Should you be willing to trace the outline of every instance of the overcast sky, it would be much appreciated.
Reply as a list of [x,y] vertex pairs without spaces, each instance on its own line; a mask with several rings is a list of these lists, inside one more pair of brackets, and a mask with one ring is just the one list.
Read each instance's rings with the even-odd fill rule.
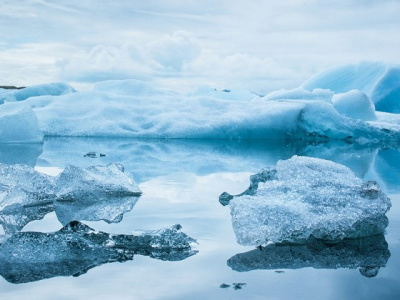
[[0,85],[28,85],[59,81],[65,81],[78,88],[84,88],[97,81],[112,79],[139,78],[164,87],[183,90],[189,90],[197,86],[206,85],[218,88],[239,88],[261,93],[281,88],[293,88],[315,73],[337,65],[362,61],[381,61],[400,64],[400,0],[340,0],[336,1],[296,0],[263,1],[259,0],[146,0],[17,0],[0,0]]

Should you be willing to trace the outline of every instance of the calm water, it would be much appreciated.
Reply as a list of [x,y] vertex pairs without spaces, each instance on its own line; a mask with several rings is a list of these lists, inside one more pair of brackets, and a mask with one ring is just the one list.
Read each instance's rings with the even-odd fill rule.
[[[132,261],[105,264],[91,269],[78,277],[57,277],[21,284],[13,284],[0,277],[0,299],[218,299],[400,299],[400,149],[384,146],[369,147],[337,143],[311,145],[271,141],[255,142],[160,140],[88,139],[50,138],[42,145],[0,145],[0,162],[10,164],[22,163],[32,166],[45,173],[56,174],[68,164],[72,164],[83,167],[114,162],[122,163],[128,171],[132,173],[144,194],[131,211],[125,214],[123,220],[117,224],[108,224],[104,222],[84,222],[94,229],[112,233],[124,233],[129,234],[138,229],[158,229],[178,223],[183,226],[183,231],[198,241],[197,254],[182,261],[162,261],[138,255]],[[245,247],[237,244],[232,228],[229,208],[219,205],[218,196],[225,191],[235,195],[248,187],[250,174],[257,172],[263,167],[275,165],[278,160],[289,158],[293,155],[303,155],[327,159],[349,166],[359,178],[376,180],[392,200],[392,208],[388,214],[389,222],[385,236],[390,255],[385,267],[381,267],[377,276],[372,278],[363,277],[358,269],[357,257],[349,251],[339,252],[335,256],[341,261],[337,268],[329,262],[331,258],[317,257],[306,267],[299,267],[299,257],[294,254],[283,261],[274,261],[274,265],[262,264],[263,258],[247,253],[242,256],[260,260],[261,270],[250,270],[251,266],[242,272],[235,271],[238,267],[226,262],[238,254],[254,251],[255,247]],[[30,222],[22,231],[50,232],[59,230],[61,226],[54,213],[50,213],[42,220]],[[90,151],[107,154],[105,157],[90,158],[83,155]]]

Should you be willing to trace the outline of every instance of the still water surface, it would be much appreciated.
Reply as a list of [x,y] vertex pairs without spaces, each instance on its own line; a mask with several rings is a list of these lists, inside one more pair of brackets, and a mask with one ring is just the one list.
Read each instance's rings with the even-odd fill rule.
[[[0,277],[0,299],[247,299],[400,299],[400,149],[383,145],[373,147],[336,143],[314,145],[271,141],[247,142],[215,141],[95,139],[64,138],[48,138],[43,145],[0,145],[0,162],[10,164],[22,163],[32,166],[45,173],[56,174],[68,164],[84,167],[92,165],[103,165],[114,162],[122,163],[128,172],[132,173],[144,193],[131,211],[125,214],[121,223],[109,224],[102,221],[84,223],[97,230],[113,233],[131,234],[136,230],[160,229],[178,223],[182,225],[183,231],[198,241],[197,254],[181,261],[162,261],[138,255],[132,261],[105,264],[91,269],[78,277],[57,277],[20,284],[13,284]],[[259,270],[238,270],[227,261],[238,254],[254,251],[255,247],[238,246],[232,229],[229,207],[223,207],[217,199],[224,190],[234,195],[248,188],[250,175],[265,167],[275,165],[279,159],[287,159],[294,155],[302,155],[327,159],[343,164],[351,168],[359,178],[376,180],[392,200],[392,207],[388,214],[389,222],[385,236],[390,255],[385,267],[381,267],[376,277],[368,278],[359,273],[356,256],[346,251],[337,254],[337,258],[347,255],[336,268],[322,257],[318,257],[306,267],[299,267],[299,258],[294,255],[282,262],[276,261],[272,267],[265,265]],[[22,231],[54,232],[62,227],[54,212],[46,215],[43,220],[30,222]],[[90,151],[107,155],[93,158],[83,156]]]

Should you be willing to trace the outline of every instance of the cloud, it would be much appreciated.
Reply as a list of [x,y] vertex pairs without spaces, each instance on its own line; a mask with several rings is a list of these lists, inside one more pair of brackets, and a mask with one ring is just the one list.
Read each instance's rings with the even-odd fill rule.
[[133,78],[156,82],[160,85],[184,89],[195,88],[201,85],[208,85],[219,88],[243,88],[253,90],[262,93],[262,84],[269,86],[272,82],[295,76],[294,72],[290,69],[279,65],[271,59],[262,58],[245,53],[232,53],[228,55],[221,55],[212,50],[207,48],[192,34],[186,31],[177,31],[169,35],[165,35],[158,39],[144,44],[126,43],[118,47],[98,45],[87,51],[82,50],[69,57],[58,61],[59,75],[62,80],[77,82],[95,82],[104,80]]
[[104,1],[84,0],[77,1],[61,0],[23,0],[19,1],[3,0],[0,12],[0,25],[2,36],[0,48],[0,73],[4,82],[26,85],[37,83],[39,79],[47,82],[61,80],[84,83],[107,79],[140,78],[171,86],[192,86],[205,84],[231,88],[235,85],[253,89],[291,88],[315,73],[338,64],[355,63],[361,60],[377,60],[395,63],[400,63],[398,52],[400,45],[400,2],[396,0],[339,0],[334,2],[313,0],[253,1],[238,0],[204,1],[190,0],[186,1],[170,0],[141,1],[137,0]]

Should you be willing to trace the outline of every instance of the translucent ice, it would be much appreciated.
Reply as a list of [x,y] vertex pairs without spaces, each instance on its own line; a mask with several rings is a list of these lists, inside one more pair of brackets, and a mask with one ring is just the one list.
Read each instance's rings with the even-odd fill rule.
[[197,242],[179,230],[181,225],[175,225],[169,228],[156,231],[144,232],[138,235],[122,235],[99,232],[79,222],[71,222],[55,233],[25,232],[16,233],[4,241],[0,246],[0,275],[10,282],[15,283],[25,283],[58,276],[78,276],[85,273],[92,268],[106,263],[117,262],[122,262],[133,259],[134,255],[143,255],[162,260],[171,261],[182,260],[197,253],[191,246]]
[[49,176],[38,172],[29,166],[21,165],[8,165],[0,164],[0,223],[8,234],[20,230],[29,222],[43,218],[46,214],[55,210],[57,216],[62,224],[66,224],[71,221],[87,220],[91,221],[104,220],[108,222],[118,222],[122,220],[122,215],[133,208],[141,193],[132,176],[125,172],[122,165],[111,164],[107,166],[98,166],[83,168],[69,166],[57,177]]
[[58,177],[56,183],[56,187],[55,191],[58,201],[72,201],[77,200],[90,202],[91,201],[100,201],[108,198],[119,197],[140,196],[141,192],[134,180],[131,174],[124,172],[124,167],[119,164],[110,164],[106,166],[96,166],[85,168],[80,168],[69,164]]
[[233,270],[241,272],[254,270],[267,269],[296,269],[310,267],[318,269],[328,269],[347,268],[351,269],[358,268],[360,272],[363,276],[370,277],[376,276],[380,268],[385,266],[390,256],[387,243],[383,234],[357,239],[347,239],[335,244],[329,243],[319,240],[315,240],[310,241],[305,245],[270,245],[247,252],[238,254],[230,258],[227,263]]
[[347,167],[325,160],[313,158],[293,156],[290,160],[278,161],[276,169],[264,170],[260,173],[247,191],[229,200],[229,194],[224,193],[221,200],[229,203],[231,211],[233,228],[239,243],[245,245],[261,245],[269,242],[280,243],[305,243],[310,238],[314,238],[334,242],[347,238],[358,238],[382,233],[387,226],[388,221],[385,215],[391,205],[390,200],[379,188],[375,182],[362,183]]

